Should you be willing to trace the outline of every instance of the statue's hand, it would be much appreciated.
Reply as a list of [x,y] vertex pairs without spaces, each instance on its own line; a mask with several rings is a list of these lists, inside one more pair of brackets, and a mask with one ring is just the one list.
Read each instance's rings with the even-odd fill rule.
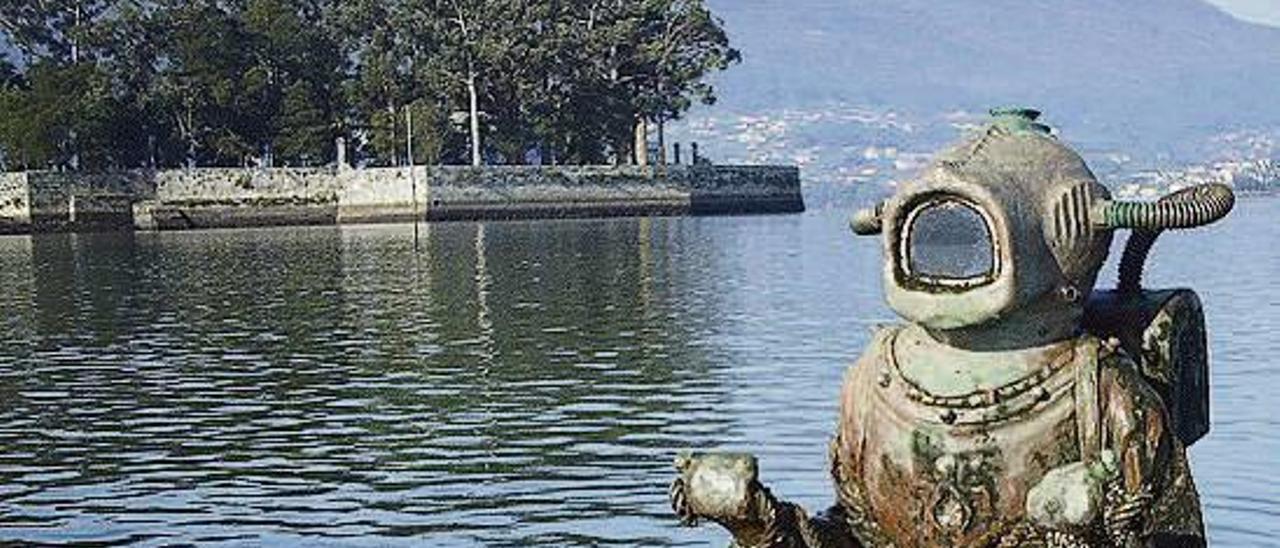
[[699,519],[708,519],[724,524],[756,521],[757,515],[756,500],[759,493],[758,470],[755,457],[748,454],[730,453],[691,454],[685,453],[677,457],[675,465],[680,475],[672,483],[670,496],[673,509],[684,525],[696,525]]
[[1088,528],[1100,519],[1104,503],[1104,489],[1116,477],[1115,459],[1110,451],[1104,451],[1100,459],[1089,463],[1075,462],[1049,471],[1040,482],[1029,491],[1026,502],[1027,515],[1035,525],[1051,530],[1069,532],[1081,531]]
[[802,508],[778,499],[758,481],[757,461],[753,455],[738,453],[686,454],[677,457],[675,464],[679,474],[671,486],[671,505],[683,525],[696,525],[700,519],[711,520],[728,529],[734,539],[735,546],[757,548],[857,548],[861,546],[841,520],[833,521],[825,517],[811,519]]

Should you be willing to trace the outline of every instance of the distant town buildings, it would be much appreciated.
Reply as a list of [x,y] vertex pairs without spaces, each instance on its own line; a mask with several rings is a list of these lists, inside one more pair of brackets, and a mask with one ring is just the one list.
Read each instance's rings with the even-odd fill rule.
[[[961,133],[982,128],[986,114],[955,111],[932,117],[909,116],[890,110],[847,104],[835,104],[823,107],[779,109],[752,112],[699,111],[672,129],[673,139],[702,141],[707,154],[718,163],[733,164],[782,163],[800,165],[809,194],[820,198],[810,203],[820,207],[824,195],[838,201],[850,199],[855,188],[879,185],[890,187],[913,176],[939,150]],[[1140,150],[1121,149],[1111,146],[1084,152],[1096,175],[1123,197],[1155,197],[1186,185],[1211,181],[1224,182],[1244,191],[1280,188],[1280,135],[1263,131],[1234,131],[1211,136],[1197,146],[1196,152],[1177,158],[1154,158]]]
[[1148,170],[1140,171],[1128,176],[1124,181],[1112,185],[1117,195],[1124,198],[1141,197],[1153,198],[1184,187],[1213,182],[1231,185],[1240,191],[1258,191],[1274,189],[1280,189],[1280,162],[1269,158],[1253,160],[1240,160],[1220,161],[1205,165],[1193,165],[1176,169]]

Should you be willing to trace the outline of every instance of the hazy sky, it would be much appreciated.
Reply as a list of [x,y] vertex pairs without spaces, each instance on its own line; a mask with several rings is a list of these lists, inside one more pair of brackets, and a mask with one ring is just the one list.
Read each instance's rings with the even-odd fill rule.
[[1244,20],[1280,26],[1280,0],[1206,0],[1210,3],[1218,6],[1235,16]]
[[[1280,0],[1204,0],[1243,20],[1280,27]],[[10,53],[8,45],[0,40],[0,57]]]

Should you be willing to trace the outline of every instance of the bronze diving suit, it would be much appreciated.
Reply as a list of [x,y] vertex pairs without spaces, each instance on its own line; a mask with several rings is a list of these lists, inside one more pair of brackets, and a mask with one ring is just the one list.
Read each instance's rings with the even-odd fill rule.
[[[1160,230],[1205,225],[1226,215],[1235,203],[1230,188],[1215,184],[1186,188],[1155,203],[1113,201],[1079,156],[1061,143],[1030,109],[996,110],[990,126],[940,154],[922,175],[884,202],[854,217],[855,233],[883,235],[883,282],[888,305],[908,322],[879,329],[861,358],[846,374],[830,462],[838,503],[817,517],[778,499],[758,482],[754,457],[730,454],[682,455],[672,490],[673,508],[686,523],[708,518],[728,527],[739,546],[1193,546],[1205,543],[1199,505],[1184,449],[1207,431],[1207,364],[1203,318],[1198,299],[1191,290],[1143,291],[1138,282],[1142,262]],[[1116,292],[1092,290],[1117,228],[1133,228]]]

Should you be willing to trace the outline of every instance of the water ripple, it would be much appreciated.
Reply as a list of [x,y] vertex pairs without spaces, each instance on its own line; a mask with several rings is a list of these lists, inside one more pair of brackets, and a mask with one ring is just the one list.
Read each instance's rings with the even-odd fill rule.
[[[849,240],[840,216],[811,216],[436,225],[424,228],[422,248],[415,254],[409,227],[318,228],[120,235],[56,235],[0,240],[0,411],[0,543],[209,544],[315,544],[550,545],[683,546],[725,541],[719,530],[677,528],[664,499],[674,453],[685,448],[741,449],[759,454],[764,478],[782,495],[818,510],[831,502],[824,461],[843,370],[866,343],[869,325],[894,319],[879,299],[877,246]],[[1230,222],[1207,233],[1162,239],[1151,275],[1153,285],[1196,283],[1208,310],[1214,354],[1214,432],[1191,451],[1214,545],[1255,545],[1280,536],[1280,484],[1275,480],[1280,424],[1271,402],[1280,374],[1272,365],[1280,347],[1280,289],[1261,282],[1280,274],[1280,246],[1260,245],[1246,258],[1238,237],[1260,238],[1280,212],[1280,201],[1244,200]]]

